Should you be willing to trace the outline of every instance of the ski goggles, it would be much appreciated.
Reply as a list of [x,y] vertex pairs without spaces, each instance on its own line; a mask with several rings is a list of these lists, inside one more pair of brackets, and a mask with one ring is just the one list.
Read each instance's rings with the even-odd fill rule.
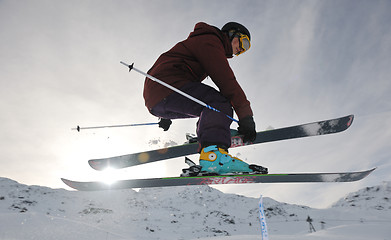
[[243,53],[248,50],[251,46],[249,37],[247,35],[240,33],[236,33],[237,38],[238,36],[239,42],[239,46],[241,50],[241,51],[236,54],[237,56]]

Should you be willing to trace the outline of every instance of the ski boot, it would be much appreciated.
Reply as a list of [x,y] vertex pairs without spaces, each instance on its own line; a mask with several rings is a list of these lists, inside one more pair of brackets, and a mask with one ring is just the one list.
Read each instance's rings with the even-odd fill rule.
[[261,166],[251,164],[251,165],[248,164],[236,157],[230,156],[225,149],[220,148],[216,145],[212,145],[207,147],[203,148],[200,154],[200,165],[202,169],[201,173],[208,173],[221,175],[228,174],[252,174],[256,173],[261,174],[268,174],[268,169]]

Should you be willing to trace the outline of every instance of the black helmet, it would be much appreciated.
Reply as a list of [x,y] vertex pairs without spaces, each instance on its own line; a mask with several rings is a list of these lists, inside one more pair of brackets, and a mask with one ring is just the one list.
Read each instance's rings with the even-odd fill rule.
[[[238,33],[237,32],[244,34],[248,36],[249,40],[251,40],[251,38],[249,30],[244,26],[243,25],[236,22],[228,22],[222,27],[221,31],[224,32],[229,33],[232,29],[234,33]],[[229,35],[231,39],[232,36],[233,35]]]

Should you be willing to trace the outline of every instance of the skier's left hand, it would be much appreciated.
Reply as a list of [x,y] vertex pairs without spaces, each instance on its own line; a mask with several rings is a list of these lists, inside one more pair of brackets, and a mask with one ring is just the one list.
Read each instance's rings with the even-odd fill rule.
[[173,122],[169,119],[165,119],[161,118],[158,124],[159,124],[159,128],[161,128],[165,131],[168,131],[169,128],[172,123]]
[[239,134],[243,135],[243,141],[246,142],[252,142],[256,139],[256,135],[255,124],[254,120],[252,116],[248,116],[241,119],[239,121],[239,125],[238,130]]

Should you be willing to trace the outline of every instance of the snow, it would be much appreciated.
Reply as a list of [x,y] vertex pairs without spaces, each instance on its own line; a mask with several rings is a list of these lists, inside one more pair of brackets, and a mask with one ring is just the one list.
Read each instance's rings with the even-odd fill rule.
[[303,131],[308,135],[315,135],[319,134],[319,130],[320,131],[322,126],[319,124],[308,124],[310,125],[306,125],[302,126]]
[[[260,239],[259,207],[259,199],[224,193],[208,186],[182,187],[133,190],[125,190],[90,192],[80,192],[36,186],[27,186],[6,178],[0,178],[0,239],[12,240],[27,239],[81,239],[88,240],[107,239],[111,240],[130,239],[196,239],[231,240],[238,239],[245,240]],[[305,206],[282,203],[266,197],[263,199],[269,234],[269,239],[277,240],[300,239],[307,240],[334,239],[338,240],[353,239],[391,239],[391,182],[386,182],[381,185],[365,188],[353,193],[348,194],[327,209],[316,209]],[[309,215],[317,232],[309,233],[309,224],[306,220]]]

